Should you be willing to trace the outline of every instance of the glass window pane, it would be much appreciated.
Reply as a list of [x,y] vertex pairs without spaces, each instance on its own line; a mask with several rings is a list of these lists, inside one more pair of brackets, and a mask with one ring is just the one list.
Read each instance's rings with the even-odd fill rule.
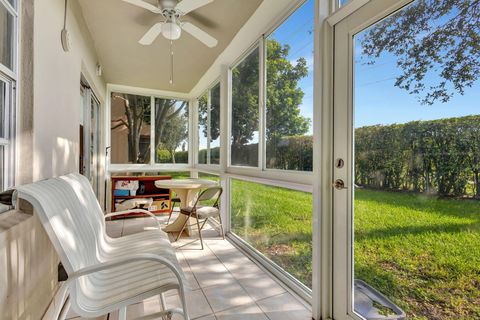
[[198,101],[199,125],[199,145],[198,164],[207,164],[208,140],[208,134],[207,130],[208,126],[208,90]]
[[15,42],[14,29],[15,17],[7,11],[6,7],[0,4],[0,63],[13,71],[14,55],[14,48]]
[[192,176],[191,175],[189,171],[177,171],[175,172],[158,172],[151,174],[154,175],[164,175],[171,176],[172,179],[188,179]]
[[6,166],[5,157],[5,146],[1,145],[0,146],[0,187],[0,191],[4,189],[6,187],[5,184],[5,174],[6,174],[5,170]]
[[479,319],[480,231],[480,93],[478,40],[480,36],[479,19],[480,1],[459,0],[455,1],[417,1],[353,36],[354,56],[350,57],[353,63],[355,72],[353,81],[354,129],[354,205],[353,233],[354,257],[353,283],[354,309],[368,319],[378,319],[378,312],[386,318],[397,318],[395,308],[375,303],[368,311],[364,308],[371,300],[365,298],[369,291],[364,282],[379,291],[404,311],[407,319]]
[[89,167],[90,171],[88,174],[89,179],[97,195],[101,194],[100,193],[100,183],[98,179],[99,174],[101,166],[100,165],[101,152],[100,145],[100,136],[101,132],[100,127],[100,105],[96,98],[92,97],[91,102],[90,127],[90,162]]
[[198,174],[198,178],[200,179],[216,181],[216,182],[220,182],[220,176],[218,175],[202,172],[199,172]]
[[0,138],[7,138],[6,134],[7,122],[6,124],[7,118],[6,120],[7,101],[7,84],[4,82],[0,80]]
[[312,171],[313,137],[312,119],[313,115],[313,49],[314,41],[313,37],[314,23],[314,0],[308,0],[266,39],[267,57],[266,123],[266,167],[270,169],[278,169],[304,171]]
[[151,104],[151,98],[146,96],[118,93],[111,93],[111,164],[144,164],[150,162],[150,144]]
[[232,179],[231,184],[231,227],[233,232],[251,245],[265,256],[270,259],[310,288],[312,283],[312,195],[308,193],[250,182]]
[[188,102],[183,100],[155,98],[155,145],[156,163],[188,164],[188,124],[189,120],[188,113]]
[[231,126],[232,130],[231,143],[231,165],[258,167],[259,117],[259,49],[257,48],[249,55],[236,67],[232,71],[232,121]]
[[211,97],[210,120],[210,164],[220,164],[220,83],[211,89]]

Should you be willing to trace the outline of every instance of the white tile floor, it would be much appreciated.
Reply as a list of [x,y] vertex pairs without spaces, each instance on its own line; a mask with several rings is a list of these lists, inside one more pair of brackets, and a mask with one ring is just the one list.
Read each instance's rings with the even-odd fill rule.
[[[187,302],[191,319],[204,320],[302,320],[311,319],[311,313],[306,305],[298,299],[263,270],[240,252],[228,241],[222,239],[212,227],[207,227],[203,232],[205,248],[201,250],[196,234],[191,238],[184,237],[173,243],[177,250],[177,256],[190,284],[191,289],[187,294]],[[116,237],[137,232],[155,227],[154,220],[147,218],[119,220],[107,222],[107,231],[112,237]],[[127,313],[127,319],[133,319],[160,311],[160,302],[158,297],[153,297],[138,304],[129,306]],[[179,306],[180,302],[175,292],[168,292],[166,300],[168,306]],[[66,319],[81,320],[70,312]],[[110,320],[115,320],[119,316],[115,313],[109,316]],[[175,320],[182,318],[176,314]],[[106,319],[106,316],[98,319]]]

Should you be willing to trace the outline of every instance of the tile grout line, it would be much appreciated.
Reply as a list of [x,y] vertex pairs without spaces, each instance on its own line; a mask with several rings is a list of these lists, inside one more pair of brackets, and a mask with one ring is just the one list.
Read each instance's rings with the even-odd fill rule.
[[[230,275],[234,278],[237,283],[245,292],[252,300],[257,307],[263,314],[267,319],[272,320],[264,311],[257,302],[248,292],[246,289],[233,274],[227,267],[220,259],[212,248],[211,249],[207,242],[206,241],[206,244],[210,251],[214,254],[217,259],[225,268]],[[220,311],[223,312],[227,310],[233,309],[234,308],[230,308],[228,309]],[[277,295],[273,295],[273,296],[267,297],[264,299],[270,298],[275,296]],[[241,254],[250,260],[248,257],[246,257],[242,252]],[[248,305],[249,304],[245,304],[244,306]],[[225,239],[225,241],[229,241],[227,240]],[[240,306],[235,306],[238,307]]]
[[[187,265],[191,273],[198,285],[199,289],[202,293],[202,294],[210,308],[212,313],[206,315],[202,315],[198,317],[191,319],[193,320],[213,315],[217,319],[217,313],[221,313],[237,308],[244,307],[250,305],[255,305],[262,313],[267,319],[272,320],[265,312],[258,303],[259,302],[272,298],[277,297],[286,293],[291,294],[291,292],[275,279],[270,276],[268,271],[250,259],[250,258],[233,246],[233,249],[237,250],[242,256],[246,258],[250,261],[261,270],[267,274],[273,281],[285,290],[285,292],[280,293],[265,297],[257,300],[253,298],[253,297],[240,282],[241,279],[238,279],[223,262],[219,257],[215,251],[215,250],[211,248],[208,240],[204,242],[208,249],[213,255],[215,258],[225,269],[232,277],[234,280],[242,289],[251,300],[252,300],[253,304],[251,303],[242,304],[234,306],[224,309],[215,312],[211,304],[206,296],[204,289],[208,289],[213,287],[217,287],[219,285],[213,285],[205,287],[201,285],[192,269],[191,264],[189,260],[185,255],[181,249],[175,248],[181,254]],[[122,229],[121,236],[124,236],[125,228],[125,219],[122,219]],[[143,221],[143,227],[145,227],[145,221]],[[191,293],[198,290],[190,290]],[[296,300],[298,299],[294,296],[291,297]],[[228,241],[230,243],[226,238],[224,241]]]
[[[248,292],[245,288],[234,275],[230,271],[221,260],[212,248],[208,244],[208,240],[204,243],[206,243],[210,250],[227,270],[242,288],[250,297],[267,318],[271,320],[265,312],[257,302],[263,301],[270,298],[279,296],[283,294],[288,293],[294,299],[299,303],[309,312],[312,312],[305,305],[302,301],[300,301],[296,294],[292,293],[288,287],[270,276],[270,272],[262,266],[258,264],[236,248],[232,243],[232,245],[241,255],[245,257],[259,268],[268,275],[270,279],[271,279],[285,290],[285,292],[279,294],[275,294],[261,299],[255,300]],[[224,240],[230,243],[227,239]]]
[[[258,262],[254,259],[245,254],[242,250],[238,248],[236,244],[230,241],[226,238],[225,237],[225,241],[228,241],[235,249],[235,250],[241,254],[254,264],[268,275],[270,275],[270,278],[285,290],[285,293],[289,293],[292,297],[306,309],[310,312],[311,312],[311,305],[307,304],[309,303],[303,299],[296,293],[291,290],[286,284],[279,280],[267,269],[262,264]],[[264,299],[263,297],[262,300]]]
[[192,275],[197,283],[199,287],[199,289],[202,293],[207,303],[212,311],[212,313],[216,319],[215,312],[213,309],[213,308],[208,300],[204,291],[203,290],[203,289],[194,273],[188,260],[184,254],[180,249],[179,251],[182,255],[190,270]]

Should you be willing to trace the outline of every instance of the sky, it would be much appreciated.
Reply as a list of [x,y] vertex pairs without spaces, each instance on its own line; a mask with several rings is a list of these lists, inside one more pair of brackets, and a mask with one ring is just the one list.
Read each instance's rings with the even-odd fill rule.
[[[355,127],[382,124],[404,123],[416,120],[430,120],[476,114],[480,114],[480,107],[478,103],[480,99],[480,83],[478,82],[471,88],[467,88],[463,96],[457,94],[447,103],[438,102],[431,106],[421,105],[416,96],[410,94],[406,91],[394,86],[395,79],[401,72],[396,65],[397,57],[388,53],[376,59],[374,66],[365,64],[366,57],[362,57],[359,38],[362,32],[356,38],[354,87],[355,91],[354,103],[355,107]],[[314,39],[313,31],[314,27],[314,0],[308,0],[289,17],[269,36],[284,45],[288,44],[290,48],[288,58],[294,65],[300,57],[307,59],[308,75],[300,81],[299,85],[305,93],[300,109],[302,115],[313,120],[313,61]],[[313,121],[308,134],[313,134]],[[259,141],[256,135],[252,141]],[[206,145],[206,140],[200,143]],[[432,78],[428,80],[436,80]]]
[[[314,29],[314,0],[308,0],[280,25],[270,36],[275,39],[283,45],[288,44],[290,48],[288,59],[295,64],[298,59],[302,57],[306,59],[308,70],[308,75],[300,81],[299,85],[304,92],[304,97],[300,109],[303,116],[313,120],[313,61],[314,39],[313,31]],[[313,134],[313,121],[308,133]]]
[[[366,58],[361,56],[360,41],[356,40],[355,73],[355,81],[354,85],[355,91],[355,127],[380,124],[404,123],[416,120],[429,120],[469,115],[480,114],[480,85],[479,81],[471,88],[467,88],[463,96],[457,94],[447,103],[438,102],[431,106],[421,105],[416,96],[410,94],[406,91],[394,86],[395,79],[401,72],[396,65],[397,57],[390,54],[385,54],[376,60],[375,65],[365,65]],[[314,1],[309,0],[289,17],[272,35],[276,40],[283,44],[289,44],[291,48],[288,59],[294,62],[301,57],[305,57],[308,63],[309,71],[308,76],[300,81],[300,86],[305,94],[302,105],[300,107],[302,115],[312,119],[313,105],[313,53]],[[435,80],[433,74],[429,80]],[[310,134],[314,128],[310,128]],[[357,38],[361,37],[361,32]]]
[[[354,86],[355,92],[355,127],[380,124],[405,123],[411,121],[431,120],[480,114],[480,84],[478,80],[471,88],[466,88],[464,95],[457,93],[446,103],[436,102],[432,105],[422,105],[417,96],[395,86],[396,77],[402,74],[402,70],[397,67],[397,56],[388,53],[376,58],[373,65],[365,64],[369,57],[361,53],[361,38],[366,30],[355,36],[355,82]],[[425,79],[426,83],[438,83],[438,73],[429,71]]]

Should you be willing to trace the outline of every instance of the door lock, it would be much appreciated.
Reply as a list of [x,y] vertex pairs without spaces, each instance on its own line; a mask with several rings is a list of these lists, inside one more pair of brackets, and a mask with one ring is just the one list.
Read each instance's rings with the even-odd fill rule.
[[346,188],[344,181],[342,179],[338,179],[333,183],[333,187],[338,190],[347,189],[347,186]]

